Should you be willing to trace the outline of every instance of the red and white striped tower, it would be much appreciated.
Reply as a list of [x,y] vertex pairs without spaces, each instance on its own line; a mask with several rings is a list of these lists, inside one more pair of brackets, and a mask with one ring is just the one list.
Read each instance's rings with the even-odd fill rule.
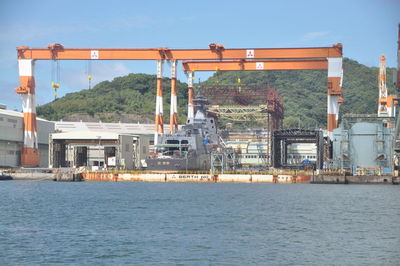
[[34,60],[30,59],[18,59],[19,70],[20,86],[16,88],[16,92],[21,95],[22,99],[23,106],[24,120],[24,143],[23,147],[21,151],[21,165],[27,167],[36,167],[40,165],[40,159],[38,147],[36,112],[35,87],[34,72]]
[[380,57],[380,64],[378,80],[379,95],[378,108],[378,116],[380,117],[384,116],[382,117],[388,116],[389,112],[388,107],[388,97],[386,79],[386,57],[382,54]]
[[328,59],[328,82],[327,113],[327,126],[328,134],[331,140],[333,140],[333,130],[338,127],[339,107],[343,100],[341,97],[342,95],[342,86],[343,74],[342,61],[342,57],[333,57]]
[[187,118],[188,120],[192,118],[194,118],[194,114],[193,97],[193,88],[194,72],[190,71],[189,73],[188,71],[188,118]]
[[157,63],[157,92],[156,101],[155,122],[154,143],[154,145],[158,144],[158,138],[159,134],[163,134],[164,132],[163,108],[163,101],[162,82],[163,62],[163,60],[158,60]]
[[177,97],[176,78],[176,64],[177,64],[176,60],[172,60],[171,65],[171,95],[170,114],[170,132],[172,132],[178,130],[178,118],[177,101]]

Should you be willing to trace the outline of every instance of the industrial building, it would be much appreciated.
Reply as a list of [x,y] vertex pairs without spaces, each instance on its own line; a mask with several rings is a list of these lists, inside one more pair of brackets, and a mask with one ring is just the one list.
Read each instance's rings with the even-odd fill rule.
[[[40,157],[40,163],[39,167],[78,167],[84,165],[100,169],[106,167],[118,167],[126,169],[136,169],[146,167],[145,160],[154,145],[154,124],[126,123],[79,122],[69,122],[61,121],[51,122],[37,117],[38,146]],[[4,105],[0,105],[0,167],[7,168],[21,167],[21,150],[24,142],[23,117],[23,113],[10,110],[6,110]],[[61,156],[61,149],[66,153]],[[85,154],[88,158],[83,158]],[[125,155],[129,152],[130,156]],[[168,125],[166,129],[168,132]]]
[[[23,130],[24,117],[23,113],[6,109],[5,105],[1,105],[0,108],[0,167],[8,168],[9,167],[19,167],[21,164],[21,148],[23,147],[24,139],[24,128]],[[48,149],[49,135],[54,132],[54,123],[43,119],[37,118],[38,147],[40,156],[40,167],[48,167]]]
[[77,132],[59,133],[54,133],[51,135],[49,149],[49,163],[50,167],[58,168],[61,167],[72,167],[76,168],[84,166],[96,170],[106,168],[112,168],[132,170],[134,166],[133,163],[133,140],[134,136],[131,135],[106,132],[82,131],[75,131]]
[[343,116],[341,126],[334,130],[333,149],[333,168],[351,171],[355,175],[364,175],[382,173],[390,174],[392,170],[394,128],[387,126],[395,124],[395,117],[380,117],[370,114],[349,114]]
[[[77,167],[84,166],[93,169],[117,168],[120,169],[141,169],[147,166],[145,160],[153,149],[154,145],[154,124],[128,123],[77,122],[57,121],[55,124],[56,133],[51,135],[49,148],[50,150],[49,164],[53,167]],[[164,130],[169,131],[169,127],[167,125]]]

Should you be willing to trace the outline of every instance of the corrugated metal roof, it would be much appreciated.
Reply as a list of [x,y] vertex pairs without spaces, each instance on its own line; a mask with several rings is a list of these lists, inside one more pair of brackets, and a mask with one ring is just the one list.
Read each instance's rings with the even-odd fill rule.
[[[23,118],[23,113],[21,112],[10,110],[8,110],[0,109],[0,114],[1,114],[17,117]],[[38,117],[37,116],[37,120],[45,121],[50,122],[52,122]]]
[[[113,123],[91,122],[74,122],[58,121],[54,121],[56,130],[63,132],[88,131],[102,131],[119,133],[130,134],[143,135],[147,135],[154,134],[154,124],[125,123]],[[169,125],[165,124],[164,127],[165,132],[169,132]],[[178,127],[181,128],[181,126]]]
[[72,131],[74,132],[54,133],[52,135],[52,139],[78,139],[83,140],[81,139],[90,140],[96,139],[107,140],[117,140],[119,137],[119,135],[126,135],[112,132],[89,131]]

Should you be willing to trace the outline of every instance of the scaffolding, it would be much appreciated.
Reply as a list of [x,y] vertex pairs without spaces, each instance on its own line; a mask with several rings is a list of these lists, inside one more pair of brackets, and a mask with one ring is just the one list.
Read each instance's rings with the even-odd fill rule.
[[256,169],[267,168],[271,166],[271,132],[280,128],[281,121],[283,118],[283,102],[276,90],[264,84],[254,84],[252,85],[236,84],[234,85],[224,85],[202,86],[199,89],[206,97],[211,104],[208,108],[208,113],[220,118],[230,121],[245,122],[258,122],[262,124],[263,129],[231,130],[225,130],[220,133],[221,137],[224,141],[224,147],[212,153],[211,157],[212,167],[212,171],[234,171],[240,168],[254,168]]
[[218,117],[233,121],[238,121],[242,122],[249,121],[259,121],[264,122],[263,127],[270,131],[275,130],[280,128],[281,121],[283,118],[283,102],[280,96],[276,90],[264,84],[237,84],[233,85],[224,85],[202,86],[199,88],[204,94],[211,104],[208,111]]

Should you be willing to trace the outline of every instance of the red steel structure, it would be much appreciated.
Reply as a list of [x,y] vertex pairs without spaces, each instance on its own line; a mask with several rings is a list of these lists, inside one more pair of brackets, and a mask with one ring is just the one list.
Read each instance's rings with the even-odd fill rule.
[[[271,59],[277,60],[294,59],[328,59],[328,129],[330,133],[337,125],[338,108],[337,103],[341,93],[342,71],[342,45],[338,44],[331,47],[301,48],[265,48],[227,49],[222,45],[210,44],[208,49],[180,49],[158,48],[66,48],[60,44],[52,44],[47,47],[41,48],[30,48],[26,46],[17,47],[17,53],[19,66],[20,86],[16,88],[16,92],[22,95],[24,118],[24,146],[21,153],[21,165],[26,166],[38,166],[40,160],[37,141],[34,66],[36,60],[157,60],[157,87],[155,140],[164,131],[163,127],[162,84],[161,80],[164,60],[174,61],[181,60],[212,60],[217,61],[250,59],[254,60]],[[193,115],[193,72],[189,70],[188,81],[189,88],[188,111],[188,116]],[[175,94],[171,92],[171,107],[173,130],[177,128],[177,112]],[[171,90],[176,93],[176,76],[171,78]]]
[[205,95],[212,105],[225,106],[223,105],[244,106],[252,106],[259,105],[266,106],[266,110],[267,128],[270,130],[275,130],[280,128],[280,124],[283,117],[284,109],[282,100],[279,94],[275,89],[263,84],[236,84],[234,85],[217,85],[200,87],[199,89],[204,92]]

